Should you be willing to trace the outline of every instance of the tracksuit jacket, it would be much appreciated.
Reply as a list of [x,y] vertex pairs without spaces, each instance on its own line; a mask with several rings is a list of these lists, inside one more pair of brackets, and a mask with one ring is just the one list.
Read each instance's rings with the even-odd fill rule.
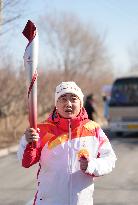
[[[83,108],[79,115],[73,119],[69,119],[61,118],[56,111],[49,116],[48,120],[42,123],[38,124],[38,128],[40,128],[40,132],[39,134],[40,138],[38,142],[36,147],[31,143],[27,143],[25,136],[22,137],[20,143],[18,153],[18,157],[21,161],[23,167],[28,168],[39,161],[39,167],[38,171],[37,178],[38,183],[37,190],[34,200],[34,205],[93,205],[94,178],[110,173],[115,166],[116,156],[107,137],[103,131],[97,123],[88,119],[85,109]],[[79,151],[84,149],[88,151],[89,155],[89,160],[87,169],[84,174],[80,169],[80,163],[78,157]]]

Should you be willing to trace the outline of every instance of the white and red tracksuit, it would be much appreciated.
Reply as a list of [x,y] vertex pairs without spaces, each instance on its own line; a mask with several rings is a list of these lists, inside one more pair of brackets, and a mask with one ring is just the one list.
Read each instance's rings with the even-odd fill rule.
[[[57,113],[49,117],[47,121],[37,125],[40,129],[40,134],[39,132],[40,139],[38,143],[37,148],[33,148],[32,144],[27,144],[24,135],[21,140],[18,152],[18,157],[22,162],[22,167],[28,168],[34,164],[38,162],[40,166],[37,179],[38,183],[37,191],[34,202],[35,205],[93,205],[94,177],[99,176],[110,173],[115,166],[116,156],[107,137],[103,131],[98,124],[93,121],[88,120],[87,115],[83,108],[81,112],[75,119],[65,119],[60,117]],[[80,164],[78,158],[78,152],[82,149],[88,150],[89,155],[89,159],[88,168],[84,174],[80,169]]]

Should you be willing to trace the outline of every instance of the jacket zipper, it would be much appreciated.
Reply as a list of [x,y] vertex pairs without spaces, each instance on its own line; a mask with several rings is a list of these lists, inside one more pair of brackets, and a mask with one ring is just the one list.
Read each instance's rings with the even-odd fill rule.
[[68,183],[69,187],[69,198],[68,196],[69,201],[68,205],[72,205],[71,201],[72,203],[72,150],[71,135],[71,121],[69,118],[69,133],[68,148],[68,165],[69,179]]

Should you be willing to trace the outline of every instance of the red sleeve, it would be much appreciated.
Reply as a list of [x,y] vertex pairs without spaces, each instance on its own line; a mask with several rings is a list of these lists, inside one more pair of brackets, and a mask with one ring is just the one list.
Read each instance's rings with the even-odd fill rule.
[[26,168],[28,168],[34,164],[35,164],[39,161],[41,153],[41,148],[35,147],[34,148],[32,144],[28,144],[25,149],[24,152],[22,162],[22,166]]

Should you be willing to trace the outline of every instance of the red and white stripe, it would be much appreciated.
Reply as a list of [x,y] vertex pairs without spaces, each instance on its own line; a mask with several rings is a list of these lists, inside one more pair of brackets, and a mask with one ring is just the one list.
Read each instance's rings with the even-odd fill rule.
[[27,74],[27,87],[28,97],[28,101],[29,117],[30,127],[37,129],[37,75],[38,57],[38,34],[36,26],[29,20],[28,21],[23,31],[23,35],[27,38],[29,42],[25,50],[24,57],[24,64]]

